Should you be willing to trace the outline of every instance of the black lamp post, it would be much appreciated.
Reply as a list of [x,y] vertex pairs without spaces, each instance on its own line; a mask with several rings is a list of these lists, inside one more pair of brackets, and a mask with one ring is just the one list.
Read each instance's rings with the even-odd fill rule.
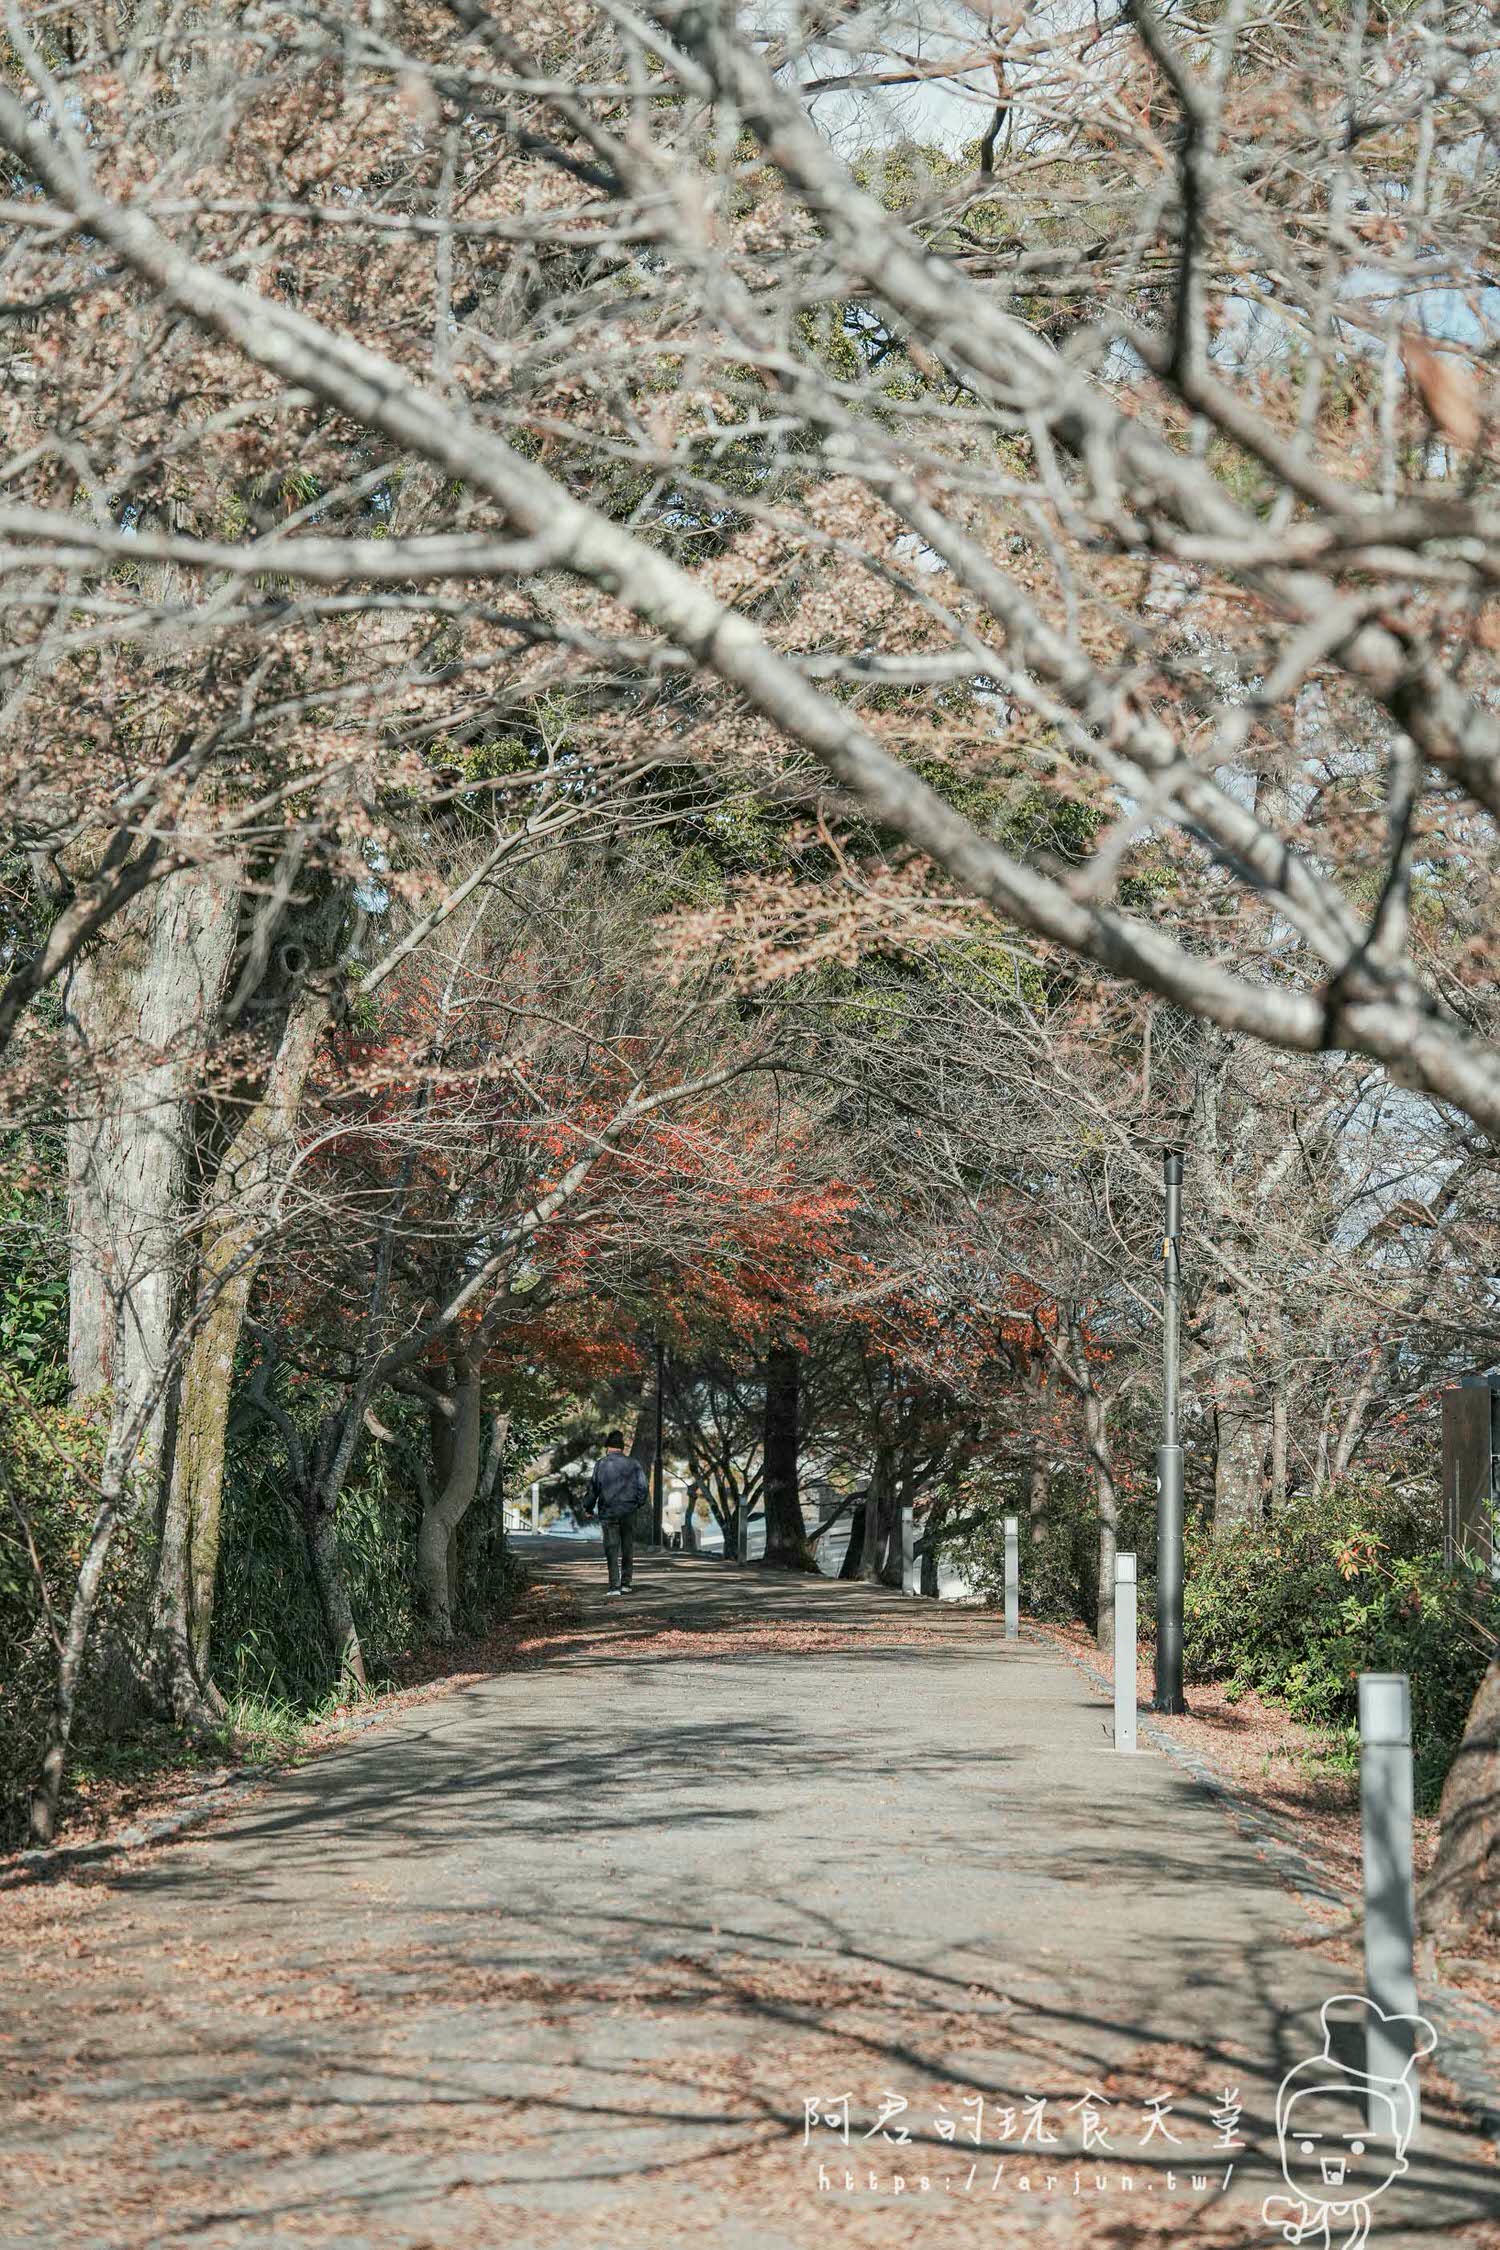
[[655,1344],[656,1368],[655,1433],[652,1512],[653,1544],[656,1549],[661,1549],[663,1542],[663,1405],[664,1349],[659,1336]]
[[1155,1709],[1165,1713],[1184,1712],[1182,1656],[1183,1576],[1183,1450],[1179,1441],[1179,1328],[1180,1294],[1179,1241],[1183,1158],[1179,1150],[1164,1151],[1165,1222],[1163,1248],[1163,1436],[1156,1455],[1158,1492]]

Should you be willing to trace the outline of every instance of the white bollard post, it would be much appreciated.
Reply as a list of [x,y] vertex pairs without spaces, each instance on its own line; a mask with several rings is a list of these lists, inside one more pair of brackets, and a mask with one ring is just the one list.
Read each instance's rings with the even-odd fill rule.
[[539,1483],[533,1482],[531,1489],[531,1529],[533,1534],[537,1534],[539,1530]]
[[1004,1601],[1005,1637],[1008,1642],[1019,1639],[1019,1527],[1017,1515],[1007,1515],[1004,1520]]
[[1115,1564],[1114,1629],[1114,1673],[1115,1745],[1117,1751],[1135,1752],[1137,1745],[1137,1560],[1134,1553],[1118,1553]]
[[[1388,2017],[1411,2019],[1417,2014],[1413,1861],[1413,1792],[1409,1680],[1405,1674],[1361,1673],[1358,1680],[1365,1937],[1366,1995]],[[1371,2080],[1400,2078],[1413,2062],[1412,2024],[1386,2024],[1371,2016],[1367,2033],[1366,2070]],[[1367,2120],[1371,2130],[1388,2131],[1387,2101],[1371,2087]],[[1417,2098],[1416,2069],[1409,2081]]]

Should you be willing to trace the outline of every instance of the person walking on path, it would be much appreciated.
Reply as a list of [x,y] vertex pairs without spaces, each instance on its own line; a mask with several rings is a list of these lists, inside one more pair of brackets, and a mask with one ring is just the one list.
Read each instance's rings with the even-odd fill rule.
[[631,1591],[633,1582],[633,1515],[648,1495],[646,1475],[640,1464],[625,1453],[623,1434],[613,1430],[605,1437],[606,1450],[593,1469],[590,1485],[591,1502],[602,1526],[609,1579],[608,1596],[617,1596]]

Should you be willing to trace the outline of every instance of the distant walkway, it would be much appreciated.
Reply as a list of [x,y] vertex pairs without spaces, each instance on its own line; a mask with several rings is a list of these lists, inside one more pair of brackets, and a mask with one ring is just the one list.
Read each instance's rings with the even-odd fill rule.
[[[811,2250],[811,2246],[1244,2244],[1281,2239],[1261,2225],[1278,2076],[1315,2043],[1318,2002],[1359,1980],[1353,1952],[1330,1946],[1211,1801],[1166,1759],[1114,1755],[1104,1706],[1077,1671],[1037,1639],[1007,1647],[994,1617],[852,1585],[686,1558],[644,1558],[632,1600],[605,1602],[597,1550],[521,1539],[544,1574],[578,1593],[577,1611],[527,1666],[390,1719],[359,1740],[278,1779],[214,1830],[104,1875],[0,1899],[8,1965],[0,2080],[15,2095],[0,2137],[0,2240],[69,2250],[341,2244],[384,2250]],[[1494,2207],[1494,2176],[1434,2100],[1408,2183],[1377,2210],[1371,2245],[1496,2239],[1473,2229]],[[803,2146],[807,2102],[836,2123]],[[867,2139],[888,2096],[907,2102],[884,2130]]]

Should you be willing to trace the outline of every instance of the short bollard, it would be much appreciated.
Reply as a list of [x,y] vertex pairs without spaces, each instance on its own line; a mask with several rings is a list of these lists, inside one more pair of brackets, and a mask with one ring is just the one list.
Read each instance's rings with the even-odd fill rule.
[[536,1481],[532,1483],[531,1490],[531,1529],[533,1534],[539,1533],[539,1485]]
[[1114,1620],[1114,1704],[1115,1746],[1118,1751],[1133,1752],[1137,1749],[1137,1561],[1134,1553],[1119,1553],[1115,1561]]
[[1004,1520],[1005,1559],[1004,1598],[1005,1637],[1009,1642],[1019,1638],[1019,1531],[1018,1518],[1014,1515],[1007,1515]]
[[[1411,2018],[1417,2014],[1413,1864],[1413,1786],[1409,1682],[1405,1674],[1360,1673],[1358,1684],[1365,1938],[1366,1994],[1387,2016],[1409,2020],[1386,2024],[1376,2017],[1368,2019],[1366,2070],[1371,2081],[1400,2078],[1413,2060]],[[1367,2122],[1372,2130],[1387,2130],[1386,2101],[1371,2085]],[[1419,2098],[1414,2069],[1410,2081],[1415,2100]]]

